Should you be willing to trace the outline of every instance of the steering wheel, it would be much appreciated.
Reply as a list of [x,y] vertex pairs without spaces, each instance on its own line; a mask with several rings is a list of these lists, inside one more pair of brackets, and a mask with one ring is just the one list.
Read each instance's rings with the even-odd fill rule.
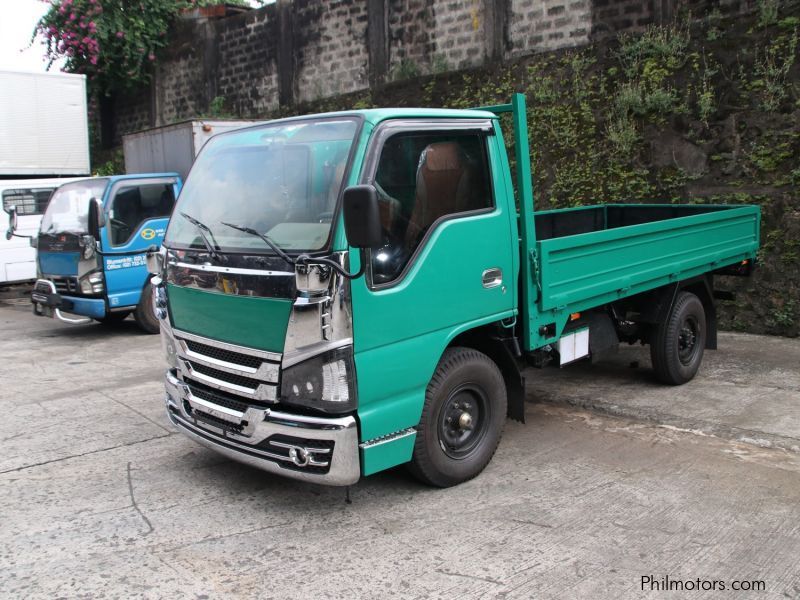
[[131,227],[125,222],[114,218],[110,218],[109,221],[110,225],[117,228],[117,231],[125,234],[125,238],[129,235],[131,231]]

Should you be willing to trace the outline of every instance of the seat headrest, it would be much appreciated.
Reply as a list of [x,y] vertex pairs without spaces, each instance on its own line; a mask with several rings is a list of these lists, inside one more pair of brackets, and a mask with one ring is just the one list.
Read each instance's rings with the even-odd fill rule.
[[430,171],[455,171],[461,169],[463,163],[459,146],[454,142],[439,142],[428,145],[423,152],[421,156],[421,167],[423,166]]

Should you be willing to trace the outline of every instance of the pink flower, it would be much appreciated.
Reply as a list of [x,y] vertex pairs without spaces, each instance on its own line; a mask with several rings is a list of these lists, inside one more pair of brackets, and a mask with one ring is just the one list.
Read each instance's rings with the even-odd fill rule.
[[90,21],[88,25],[89,30],[92,32],[96,31],[96,25],[94,21]]
[[69,17],[70,22],[71,21],[75,21],[77,17],[76,17],[75,13],[71,13]]
[[124,37],[124,32],[120,31],[117,31],[116,33],[116,37],[121,39],[122,38]]
[[90,63],[93,65],[97,65],[98,59],[98,57],[96,56],[92,56],[90,59]]
[[150,61],[154,61],[155,60],[155,56],[153,52],[149,53],[148,58]]

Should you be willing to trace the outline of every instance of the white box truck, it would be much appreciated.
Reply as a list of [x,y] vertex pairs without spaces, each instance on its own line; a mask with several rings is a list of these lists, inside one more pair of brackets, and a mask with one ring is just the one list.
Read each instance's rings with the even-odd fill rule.
[[178,172],[184,181],[195,158],[208,139],[217,134],[256,124],[258,121],[239,120],[195,119],[153,128],[123,135],[123,150],[126,173],[131,174],[154,172]]
[[16,235],[9,238],[0,234],[0,285],[34,280],[36,276],[35,252],[26,236],[35,235],[52,192],[61,184],[90,174],[86,76],[61,73],[31,73],[0,70],[0,198],[5,213],[16,206],[17,222]]

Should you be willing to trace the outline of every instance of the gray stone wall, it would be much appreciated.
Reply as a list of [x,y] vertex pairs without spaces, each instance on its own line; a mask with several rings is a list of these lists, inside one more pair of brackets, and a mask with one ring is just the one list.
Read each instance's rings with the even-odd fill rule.
[[278,107],[278,70],[277,66],[278,20],[276,5],[271,5],[259,10],[217,21],[208,41],[208,55],[205,60],[215,64],[207,65],[211,85],[207,98],[209,103],[217,97],[224,99],[226,109],[238,115],[247,116],[262,114]]
[[160,61],[150,90],[117,100],[114,129],[117,138],[128,131],[208,114],[214,98],[221,100],[227,113],[245,117],[263,116],[280,107],[286,107],[429,73],[481,66],[490,61],[510,60],[532,53],[579,46],[621,31],[639,32],[650,23],[667,22],[680,12],[700,15],[713,8],[727,14],[751,9],[752,0],[280,0],[256,10],[220,19],[185,20],[172,32],[172,44]]
[[486,51],[486,19],[485,2],[481,0],[453,0],[446,2],[436,2],[434,6],[434,14],[433,41],[435,45],[433,68],[463,69],[483,64]]
[[296,100],[309,101],[366,88],[369,82],[369,60],[367,44],[367,4],[359,0],[331,0],[323,3],[312,1],[301,7],[299,3],[295,14],[296,82]]

